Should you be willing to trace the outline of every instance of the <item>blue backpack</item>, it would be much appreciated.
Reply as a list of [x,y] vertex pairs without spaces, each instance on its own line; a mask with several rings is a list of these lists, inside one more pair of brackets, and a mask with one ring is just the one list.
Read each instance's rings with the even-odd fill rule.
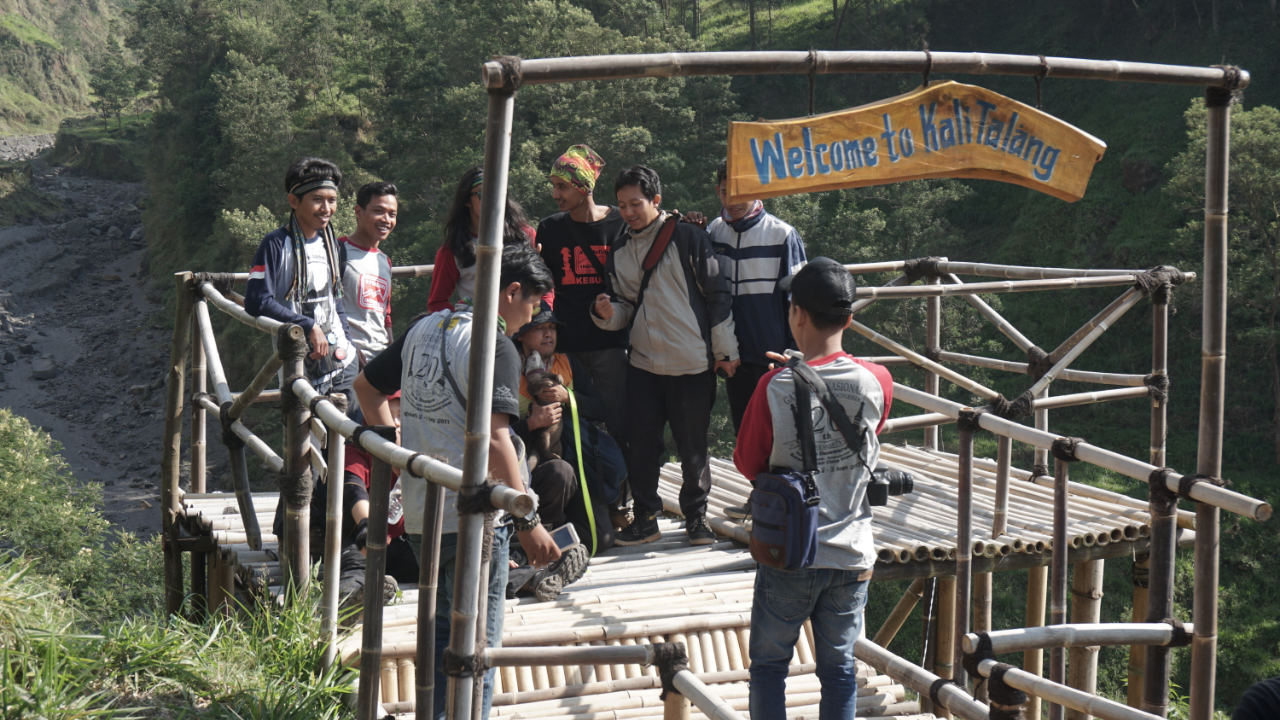
[[796,394],[795,419],[801,449],[802,469],[773,468],[770,472],[757,475],[749,499],[753,522],[749,548],[754,560],[774,569],[797,570],[811,567],[817,555],[820,494],[814,478],[818,470],[811,404],[811,391],[815,391],[820,402],[862,464],[866,429],[857,430],[819,375],[801,359],[793,356],[786,365],[794,372]]

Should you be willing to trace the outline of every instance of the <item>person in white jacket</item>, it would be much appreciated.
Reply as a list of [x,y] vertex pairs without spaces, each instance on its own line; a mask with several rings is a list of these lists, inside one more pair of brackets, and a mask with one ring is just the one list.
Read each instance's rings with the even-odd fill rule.
[[[707,435],[716,389],[715,371],[731,376],[740,364],[729,290],[707,232],[660,209],[661,189],[658,173],[642,165],[621,172],[614,184],[620,211],[630,230],[611,250],[606,267],[608,292],[600,294],[592,308],[592,319],[602,330],[632,329],[626,392],[630,443],[628,475],[634,501],[634,522],[617,535],[616,545],[638,545],[659,538],[656,515],[664,508],[657,487],[664,451],[664,429],[669,423],[682,465],[683,484],[678,498],[691,544],[711,544],[715,539],[705,520],[710,485]],[[645,269],[646,259],[661,239],[667,222],[675,223],[667,244],[655,257],[650,271]]]

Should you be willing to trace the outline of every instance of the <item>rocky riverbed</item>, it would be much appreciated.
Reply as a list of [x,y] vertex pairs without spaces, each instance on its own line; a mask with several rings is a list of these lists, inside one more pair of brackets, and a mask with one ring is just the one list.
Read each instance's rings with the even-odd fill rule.
[[[37,188],[61,201],[64,209],[50,221],[36,220],[0,229],[0,407],[7,407],[45,429],[63,445],[62,453],[78,481],[101,485],[106,517],[119,528],[146,536],[160,530],[159,467],[168,355],[171,337],[159,287],[151,282],[140,208],[145,202],[144,185],[79,177],[36,156],[33,175]],[[14,152],[13,160],[40,148],[42,136],[26,136],[37,140],[0,139],[0,153]]]

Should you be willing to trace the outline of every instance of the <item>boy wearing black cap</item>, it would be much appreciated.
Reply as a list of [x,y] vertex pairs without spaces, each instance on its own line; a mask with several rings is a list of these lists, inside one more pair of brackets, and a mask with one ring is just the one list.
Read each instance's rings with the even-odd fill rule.
[[[860,633],[867,587],[875,557],[866,488],[879,456],[878,435],[892,403],[892,378],[885,367],[853,358],[842,350],[843,332],[851,322],[855,282],[843,266],[828,258],[817,258],[777,285],[791,296],[788,323],[798,348],[865,438],[860,451],[853,450],[829,419],[816,396],[810,399],[819,471],[814,475],[820,496],[817,554],[812,567],[793,572],[757,565],[751,627],[750,712],[753,718],[785,717],[785,679],[803,621],[812,617],[818,677],[822,685],[820,719],[854,718],[857,685],[853,646]],[[795,381],[792,369],[780,368],[765,374],[747,406],[733,457],[739,471],[751,479],[773,468],[802,469],[801,448],[797,435]],[[770,357],[783,362],[784,357],[771,352]]]

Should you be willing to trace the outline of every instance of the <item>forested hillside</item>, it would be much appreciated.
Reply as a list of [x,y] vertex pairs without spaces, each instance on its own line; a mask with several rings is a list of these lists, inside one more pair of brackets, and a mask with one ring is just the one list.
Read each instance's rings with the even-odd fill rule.
[[[970,0],[319,0],[0,0],[0,134],[50,125],[64,115],[89,111],[89,57],[94,59],[100,109],[142,110],[132,103],[146,93],[148,113],[120,124],[143,139],[140,152],[151,195],[144,219],[156,291],[171,292],[174,270],[245,270],[258,240],[284,218],[283,168],[294,158],[310,154],[335,160],[346,172],[338,228],[349,230],[351,194],[372,178],[396,182],[403,198],[399,226],[385,247],[397,264],[430,263],[441,240],[443,215],[459,175],[482,160],[485,104],[479,65],[495,53],[531,57],[668,51],[819,48],[1005,52],[1203,65],[1230,63],[1249,69],[1254,79],[1236,110],[1226,472],[1241,492],[1274,501],[1280,442],[1280,381],[1275,322],[1280,310],[1280,119],[1280,17],[1269,0]],[[1129,268],[1168,264],[1199,272],[1203,125],[1195,88],[1067,80],[933,75],[988,87],[1071,122],[1109,145],[1084,199],[1072,205],[1020,187],[980,181],[920,182],[770,200],[769,209],[798,227],[810,251],[848,262],[945,255],[958,260],[1075,267]],[[571,144],[587,142],[607,160],[598,200],[609,201],[612,175],[639,162],[662,173],[665,206],[714,212],[712,182],[729,120],[802,116],[832,111],[895,95],[920,85],[921,76],[847,75],[781,76],[636,80],[528,87],[516,99],[511,194],[536,217],[554,211],[545,180],[551,161]],[[1280,531],[1227,516],[1224,527],[1220,701],[1227,708],[1250,681],[1280,673],[1280,578],[1265,572]],[[1182,470],[1195,467],[1201,288],[1198,282],[1177,291],[1173,318],[1169,464]],[[1119,293],[1102,291],[1004,296],[989,299],[1032,340],[1050,350]],[[1145,460],[1148,443],[1144,403],[1055,410],[1052,428]],[[1143,304],[1077,362],[1081,369],[1142,373],[1149,371],[1149,313]],[[956,301],[944,302],[946,348],[1022,361],[1018,349]],[[865,322],[918,349],[924,345],[923,303],[880,304],[866,313]],[[270,347],[240,326],[222,330],[249,350],[225,359],[234,385],[244,385]],[[1110,563],[1104,618],[1126,617],[1132,584],[1127,563]],[[397,318],[405,322],[425,305],[427,280],[396,286]],[[1103,652],[1102,686],[1114,694],[1123,682],[1124,657],[1110,650]],[[1026,379],[978,372],[974,376],[1013,397],[1025,389]],[[1088,479],[1141,497],[1146,489],[1102,472]],[[1189,619],[1191,568],[1183,562],[1178,613]],[[1018,587],[1010,586],[1006,616],[1019,625]],[[1175,654],[1178,682],[1186,688],[1187,656]],[[883,352],[852,338],[849,347],[870,355]],[[904,369],[897,379],[917,385],[918,376]]]

